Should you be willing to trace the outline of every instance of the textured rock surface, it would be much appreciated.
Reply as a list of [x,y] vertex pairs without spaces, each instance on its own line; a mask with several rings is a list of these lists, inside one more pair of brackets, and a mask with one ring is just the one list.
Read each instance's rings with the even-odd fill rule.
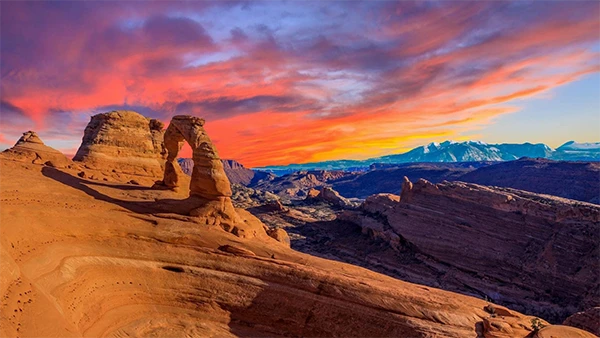
[[586,331],[576,328],[567,326],[557,325],[551,325],[541,329],[533,335],[533,338],[593,338],[597,338],[597,336]]
[[27,169],[27,164],[0,159],[0,217],[4,226],[0,227],[0,293],[2,300],[0,311],[0,336],[13,337],[109,337],[269,336],[472,337],[501,337],[498,327],[510,329],[513,337],[524,337],[531,332],[526,328],[531,319],[515,312],[497,325],[485,328],[484,321],[491,316],[484,309],[486,302],[474,298],[404,282],[357,267],[299,253],[277,243],[269,237],[240,238],[178,213],[168,206],[168,201],[179,197],[176,192],[122,184],[93,182],[76,177],[76,171],[37,166]]
[[[597,258],[599,247],[597,235],[600,228],[600,206],[512,189],[494,188],[458,182],[434,184],[421,180],[413,184],[406,179],[401,198],[381,195],[368,198],[363,204],[360,212],[347,212],[342,219],[354,222],[373,237],[386,242],[397,252],[411,252],[416,259],[444,272],[443,277],[429,282],[444,288],[487,297],[510,307],[556,321],[561,321],[573,312],[594,306],[600,302],[598,295],[600,263]],[[409,280],[421,281],[430,272],[420,271]]]
[[147,118],[133,111],[112,111],[92,116],[85,130],[82,142],[73,160],[79,161],[89,168],[113,172],[135,175],[155,177],[162,177],[164,152],[162,148],[162,139],[164,125],[158,120]]
[[318,194],[315,195],[314,189],[308,190],[306,199],[304,200],[308,202],[315,201],[320,201],[331,204],[331,205],[342,208],[356,208],[359,204],[351,201],[347,199],[342,196],[336,191],[329,187],[324,187],[319,190]]
[[291,199],[301,199],[306,196],[307,192],[311,189],[329,186],[338,180],[346,178],[353,177],[355,173],[339,171],[334,171],[316,170],[314,171],[301,171],[279,177],[266,177],[251,185],[254,188],[266,191],[270,191],[284,198]]
[[203,127],[205,120],[192,116],[181,115],[173,117],[164,135],[164,144],[167,154],[163,181],[154,187],[165,186],[176,190],[186,178],[177,162],[177,156],[184,143],[188,142],[192,148],[194,165],[189,183],[189,198],[172,203],[187,214],[201,219],[201,223],[220,226],[224,230],[242,238],[266,235],[265,230],[262,223],[243,210],[236,210],[231,201],[232,192],[230,183],[224,171],[222,163],[215,148]]
[[475,162],[471,163],[416,163],[394,164],[372,164],[369,171],[355,174],[336,181],[332,183],[332,187],[341,194],[347,197],[366,198],[371,195],[379,193],[388,193],[399,194],[401,190],[401,186],[397,183],[405,176],[414,181],[424,178],[432,182],[436,183],[446,180],[450,181],[459,180],[461,176],[476,169],[476,167],[488,165],[488,162]]
[[47,164],[56,167],[66,167],[73,164],[73,162],[60,152],[44,144],[35,131],[26,131],[13,147],[2,152],[2,156],[9,159],[37,164],[43,164],[51,162]]
[[565,320],[563,324],[566,325],[579,328],[590,332],[596,335],[600,336],[600,307],[594,307],[584,311],[578,312],[570,316]]
[[179,115],[173,117],[164,135],[164,144],[167,151],[167,164],[165,168],[163,183],[169,187],[178,187],[179,178],[182,173],[180,169],[176,170],[179,166],[176,160],[179,152],[185,141],[188,142],[193,152],[193,166],[190,185],[190,195],[197,195],[208,200],[211,200],[222,197],[229,197],[232,195],[230,183],[224,171],[223,165],[213,144],[203,128],[204,120],[196,117],[184,115]]
[[526,159],[496,164],[470,172],[458,179],[462,181],[494,186],[509,187],[539,193],[548,194],[592,203],[600,204],[600,162],[560,162],[543,159]]

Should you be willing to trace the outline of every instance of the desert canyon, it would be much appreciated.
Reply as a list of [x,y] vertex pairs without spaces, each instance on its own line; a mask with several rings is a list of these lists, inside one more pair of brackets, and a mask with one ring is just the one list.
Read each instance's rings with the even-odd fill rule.
[[[535,192],[456,181],[432,183],[426,180],[404,178],[395,181],[397,193],[373,194],[361,200],[345,197],[327,183],[347,178],[343,172],[298,173],[284,179],[250,171],[235,162],[222,160],[205,130],[203,118],[178,114],[167,125],[132,111],[113,111],[93,116],[84,132],[82,143],[73,160],[48,146],[34,131],[25,132],[14,147],[0,154],[0,295],[0,337],[288,337],[500,337],[574,338],[597,337],[600,300],[599,251],[600,205]],[[193,149],[193,160],[181,168],[177,156],[185,141]],[[268,189],[278,183],[281,189]]]

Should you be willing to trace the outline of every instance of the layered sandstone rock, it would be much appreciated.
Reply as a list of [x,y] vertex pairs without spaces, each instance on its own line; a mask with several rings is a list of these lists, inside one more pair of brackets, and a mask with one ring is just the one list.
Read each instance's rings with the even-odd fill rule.
[[56,167],[62,168],[73,164],[73,162],[60,152],[51,147],[45,145],[39,137],[34,131],[26,131],[13,147],[2,152],[3,156],[9,159],[37,164],[46,164]]
[[236,210],[231,201],[232,192],[230,183],[224,171],[223,165],[213,144],[203,127],[205,120],[184,114],[173,117],[164,135],[164,145],[167,152],[164,175],[161,185],[173,189],[180,188],[184,175],[177,161],[177,156],[185,141],[191,145],[194,165],[189,183],[189,199],[173,202],[173,207],[186,208],[189,215],[200,218],[206,224],[219,226],[226,231],[230,232],[239,237],[254,237],[266,235],[263,224],[244,210]]
[[224,171],[223,165],[214,146],[205,131],[203,127],[205,121],[200,118],[184,115],[179,115],[173,117],[164,135],[164,144],[167,151],[167,163],[165,167],[163,182],[167,187],[178,187],[181,174],[181,170],[175,170],[180,167],[176,160],[179,152],[185,141],[188,142],[192,148],[194,165],[192,171],[190,187],[190,194],[199,196],[208,200],[224,197],[229,197],[232,195],[230,183]]
[[85,130],[82,142],[73,160],[82,162],[88,168],[134,175],[156,177],[161,177],[163,172],[164,151],[162,144],[164,125],[159,120],[147,118],[133,111],[113,111],[92,116]]
[[[407,279],[492,299],[497,302],[528,313],[559,322],[572,313],[600,303],[597,291],[600,285],[597,235],[600,230],[600,207],[587,203],[511,189],[495,188],[459,182],[444,182],[436,185],[422,179],[413,184],[406,178],[401,196],[385,194],[370,197],[362,204],[360,212],[345,212],[340,219],[358,224],[366,234],[386,242],[400,255],[407,258],[407,265],[399,260],[395,267],[387,264],[387,269],[402,269]],[[408,264],[412,260],[426,265]]]
[[565,320],[563,324],[569,326],[576,327],[590,332],[596,335],[600,336],[600,307],[594,307],[584,311],[578,312],[570,316]]
[[11,226],[0,226],[0,337],[229,337],[238,336],[269,337],[281,336],[312,337],[508,337],[524,337],[530,334],[531,317],[512,311],[497,309],[493,325],[484,325],[491,317],[483,300],[402,281],[354,266],[296,252],[268,237],[242,239],[197,223],[196,219],[165,211],[157,212],[165,200],[177,197],[171,190],[149,190],[142,187],[110,183],[90,184],[69,171],[40,166],[28,170],[20,162],[0,160],[0,219]]

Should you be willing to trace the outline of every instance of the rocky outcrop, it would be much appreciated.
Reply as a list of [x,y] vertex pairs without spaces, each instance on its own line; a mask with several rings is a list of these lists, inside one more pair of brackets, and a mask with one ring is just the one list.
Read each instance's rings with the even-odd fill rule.
[[327,203],[340,208],[347,209],[356,208],[359,204],[351,201],[347,199],[342,196],[336,191],[329,187],[324,187],[319,190],[318,194],[315,195],[315,189],[309,190],[305,199],[305,201],[310,202],[319,201]]
[[254,207],[271,203],[276,202],[280,200],[279,196],[268,192],[257,189],[249,188],[240,184],[232,184],[232,190],[233,194],[231,198],[235,206],[241,208],[245,208]]
[[63,168],[73,164],[74,163],[63,154],[57,150],[44,144],[35,131],[26,131],[13,147],[2,152],[2,156],[9,159],[37,164],[46,164],[54,167]]
[[327,185],[327,183],[320,180],[315,173],[304,171],[301,171],[283,176],[270,179],[266,179],[255,184],[251,187],[266,191],[270,191],[278,195],[283,198],[294,199],[298,199],[306,195],[306,192],[312,188],[319,188]]
[[476,169],[477,167],[482,166],[489,165],[489,162],[471,162],[467,163],[414,163],[392,164],[372,164],[369,170],[365,172],[356,173],[335,181],[331,183],[332,187],[341,194],[349,198],[366,198],[371,195],[381,193],[390,193],[399,195],[401,190],[401,185],[398,184],[405,176],[414,181],[424,178],[433,183],[438,183],[445,180],[449,181],[460,180],[461,176]]
[[176,160],[178,154],[185,141],[188,142],[192,149],[194,166],[192,171],[190,187],[190,194],[209,200],[226,197],[230,197],[232,194],[229,180],[225,174],[222,163],[215,148],[203,127],[205,120],[193,116],[181,115],[173,117],[164,135],[164,143],[167,153],[166,163],[163,182],[167,187],[178,187],[181,171]]
[[192,147],[194,165],[189,183],[189,196],[186,200],[174,202],[178,208],[186,208],[189,215],[200,218],[202,223],[219,226],[226,231],[240,237],[254,237],[266,234],[263,225],[257,220],[252,218],[248,212],[241,210],[236,210],[231,201],[232,192],[230,183],[223,169],[223,165],[213,144],[203,127],[205,121],[197,117],[185,115],[174,116],[164,134],[164,145],[167,153],[163,180],[155,185],[155,188],[165,187],[176,190],[181,187],[184,175],[176,159],[185,141]]
[[85,130],[82,142],[73,160],[82,162],[88,168],[120,173],[143,176],[158,177],[162,176],[163,171],[164,151],[162,145],[163,131],[164,125],[159,120],[147,118],[133,111],[113,111],[92,116]]
[[561,337],[570,338],[597,338],[597,336],[588,332],[574,327],[559,325],[550,325],[540,329],[531,336],[534,338],[563,338]]
[[[442,274],[426,282],[431,272],[409,264],[412,273],[407,279],[488,298],[521,311],[559,322],[572,313],[600,303],[598,293],[600,264],[597,259],[599,245],[596,234],[600,231],[600,208],[596,205],[506,188],[495,188],[460,182],[433,184],[423,179],[413,184],[406,178],[401,195],[378,195],[370,197],[363,203],[359,212],[346,212],[339,218],[358,225],[373,238],[384,241],[400,254],[405,253]],[[401,270],[403,262],[396,267]]]
[[568,317],[562,324],[565,325],[579,328],[590,332],[600,337],[600,307],[594,307],[584,311],[578,312]]
[[267,233],[269,236],[282,243],[288,247],[290,247],[290,238],[286,231],[280,228],[277,228],[269,230],[268,229]]

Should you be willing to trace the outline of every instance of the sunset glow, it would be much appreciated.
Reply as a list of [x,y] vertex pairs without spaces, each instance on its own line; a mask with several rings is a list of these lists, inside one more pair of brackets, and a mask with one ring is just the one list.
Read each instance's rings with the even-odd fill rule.
[[[554,147],[570,138],[582,142],[600,139],[600,15],[600,2],[505,2],[263,2],[51,2],[1,2],[1,108],[0,148],[11,147],[23,131],[34,129],[46,143],[70,155],[75,153],[90,115],[116,109],[128,109],[168,122],[172,115],[191,114],[205,118],[207,130],[223,158],[235,159],[249,167],[337,159],[360,159],[400,152],[431,141],[478,139],[496,142],[501,131],[498,122],[516,124],[526,113],[537,114],[535,102],[552,100],[583,103],[578,109],[547,112],[547,119],[558,119],[569,113],[574,125],[557,124],[542,131],[545,136],[505,130],[504,142],[545,142]],[[597,94],[579,98],[556,94],[570,86],[586,86],[586,90]],[[558,128],[567,128],[567,133],[557,133]]]

